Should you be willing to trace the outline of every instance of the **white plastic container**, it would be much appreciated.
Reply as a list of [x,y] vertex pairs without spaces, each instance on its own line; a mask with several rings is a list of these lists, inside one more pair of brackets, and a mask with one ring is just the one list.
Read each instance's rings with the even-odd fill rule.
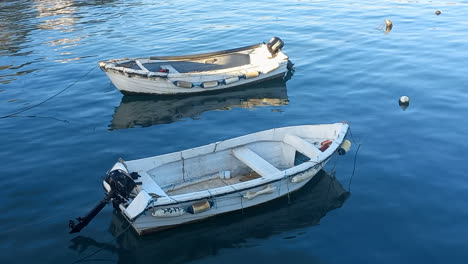
[[219,174],[220,178],[223,179],[230,179],[231,177],[230,171],[220,171]]

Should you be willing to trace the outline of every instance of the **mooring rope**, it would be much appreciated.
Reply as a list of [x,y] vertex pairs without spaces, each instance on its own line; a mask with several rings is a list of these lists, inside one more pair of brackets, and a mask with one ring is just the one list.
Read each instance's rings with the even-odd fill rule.
[[25,108],[16,112],[3,116],[0,117],[0,119],[2,119],[16,116],[17,115],[31,109],[39,106],[56,97],[70,88],[80,81],[90,73],[96,68],[96,66],[92,68],[78,79],[74,82],[68,86],[52,96],[36,104]]
[[358,152],[361,146],[361,144],[358,144],[358,147],[355,154],[354,159],[353,171],[349,181],[348,187],[348,191],[351,192],[350,188],[353,177],[355,173],[356,165],[357,158]]
[[351,183],[356,170],[356,164],[357,160],[358,152],[362,144],[363,143],[358,143],[355,139],[352,133],[351,127],[349,130],[350,131],[350,135],[354,143],[358,145],[354,156],[353,169],[348,185],[348,192],[351,192],[350,187],[351,187]]
[[15,115],[15,117],[19,117],[32,118],[37,118],[50,119],[61,122],[67,123],[71,123],[70,121],[66,120],[53,117],[45,116],[28,115],[27,116],[25,115]]
[[19,229],[23,229],[29,226],[36,225],[52,219],[60,217],[60,215],[55,215],[47,217],[41,219],[37,221],[27,223],[22,225],[18,225],[15,227],[8,230],[2,230],[0,233],[1,234],[3,235],[8,233],[13,232]]
[[291,202],[290,195],[289,183],[289,181],[287,178],[286,181],[287,192],[288,200],[288,206]]

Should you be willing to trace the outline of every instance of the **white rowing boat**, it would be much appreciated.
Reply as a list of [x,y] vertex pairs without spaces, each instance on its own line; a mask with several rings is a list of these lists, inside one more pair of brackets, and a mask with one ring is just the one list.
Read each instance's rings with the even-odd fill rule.
[[161,95],[202,93],[221,90],[253,83],[284,76],[287,71],[293,67],[287,56],[281,50],[284,44],[282,40],[276,37],[267,43],[259,44],[233,49],[215,52],[182,56],[170,56],[158,57],[113,59],[99,62],[99,66],[107,75],[115,86],[124,94],[157,94]]
[[139,235],[191,222],[198,221],[216,215],[246,208],[264,203],[297,190],[303,186],[322,169],[335,152],[345,153],[349,150],[351,143],[345,139],[348,129],[347,122],[323,125],[308,125],[277,128],[251,134],[195,148],[158,156],[129,161],[118,160],[105,177],[103,184],[107,192],[106,198],[84,218],[78,218],[79,223],[70,222],[71,232],[78,232],[111,200],[115,206],[130,223]]

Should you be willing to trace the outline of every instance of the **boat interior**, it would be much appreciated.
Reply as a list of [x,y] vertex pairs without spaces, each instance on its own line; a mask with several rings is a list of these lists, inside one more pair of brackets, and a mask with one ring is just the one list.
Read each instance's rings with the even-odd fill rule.
[[263,177],[266,178],[277,175],[283,171],[310,160],[319,162],[322,151],[320,148],[322,142],[328,140],[328,138],[306,139],[293,135],[287,134],[282,141],[258,141],[236,147],[210,153],[177,160],[163,164],[147,171],[150,176],[155,182],[166,194],[171,196],[211,189],[224,186],[229,186]]
[[149,60],[140,63],[135,60],[117,64],[117,66],[137,70],[147,70],[151,72],[155,72],[167,70],[170,73],[182,73],[199,72],[220,70],[237,67],[250,64],[251,62],[250,55],[241,53],[232,53],[230,54],[224,54],[192,59],[178,60]]

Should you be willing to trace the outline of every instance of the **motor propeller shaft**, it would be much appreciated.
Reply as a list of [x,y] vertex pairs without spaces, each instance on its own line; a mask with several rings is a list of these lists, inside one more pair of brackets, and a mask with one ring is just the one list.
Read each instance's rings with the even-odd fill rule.
[[113,197],[115,192],[111,191],[106,195],[104,199],[99,202],[99,204],[94,207],[86,216],[82,217],[77,217],[76,220],[78,221],[76,224],[74,220],[69,220],[69,226],[71,229],[69,233],[76,233],[81,231],[84,227],[88,225],[91,220],[106,206]]

